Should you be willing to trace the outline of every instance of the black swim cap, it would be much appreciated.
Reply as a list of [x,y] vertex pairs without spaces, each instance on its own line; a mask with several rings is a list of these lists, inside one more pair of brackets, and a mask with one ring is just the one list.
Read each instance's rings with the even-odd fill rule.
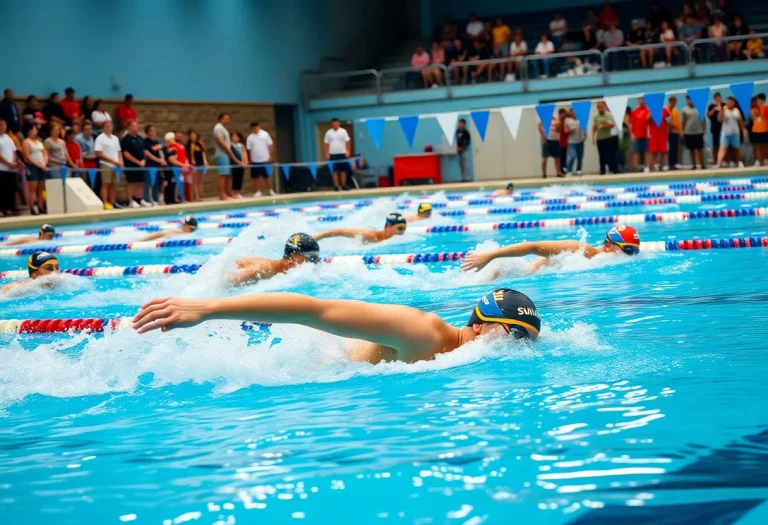
[[407,225],[407,222],[404,216],[399,213],[390,213],[387,217],[385,225],[392,226],[398,225],[400,224]]
[[506,187],[507,190],[514,190],[515,188],[514,183],[508,183]]
[[30,276],[40,268],[45,262],[52,261],[58,261],[57,257],[53,254],[43,251],[37,251],[29,256],[28,261],[28,271]]
[[188,215],[184,220],[183,224],[184,224],[195,230],[198,228],[198,220],[191,215]]
[[316,262],[319,257],[320,249],[318,242],[312,237],[305,233],[297,233],[290,236],[285,245],[284,254],[283,258],[288,259],[293,254],[299,254],[307,256],[310,260],[315,259],[311,262]]
[[39,235],[41,235],[45,233],[50,233],[55,235],[55,229],[52,225],[48,224],[44,224],[40,226]]
[[430,215],[431,215],[433,209],[431,204],[424,202],[426,203],[422,203],[418,206],[417,213],[419,214],[426,213]]
[[470,317],[468,325],[487,323],[501,323],[509,333],[513,331],[527,338],[534,339],[538,336],[541,326],[541,321],[535,306],[527,296],[515,290],[503,288],[486,294],[478,302]]

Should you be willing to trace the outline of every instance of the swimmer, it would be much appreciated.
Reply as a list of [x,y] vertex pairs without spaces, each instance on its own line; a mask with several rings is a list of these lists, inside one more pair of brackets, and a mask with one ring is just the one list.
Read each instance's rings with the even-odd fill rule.
[[390,213],[386,220],[384,229],[380,231],[369,228],[338,228],[321,233],[314,236],[315,240],[319,241],[323,239],[335,237],[346,237],[350,238],[359,236],[364,244],[375,243],[381,242],[389,239],[396,235],[403,235],[407,227],[407,222],[405,217],[398,213]]
[[406,221],[409,223],[427,219],[431,218],[433,209],[431,203],[420,203],[417,209],[417,215],[411,215],[406,217]]
[[541,321],[535,306],[528,297],[517,291],[503,288],[488,293],[482,297],[474,308],[466,326],[457,328],[446,323],[438,315],[402,305],[379,304],[353,300],[326,300],[293,293],[275,293],[255,294],[217,299],[202,299],[164,298],[152,300],[143,306],[133,320],[133,327],[140,333],[160,328],[164,331],[175,328],[191,327],[207,320],[224,319],[299,324],[351,340],[346,348],[352,361],[376,364],[383,361],[401,361],[409,363],[433,359],[439,354],[450,352],[480,337],[503,337],[508,335],[516,339],[536,339],[540,331]]
[[11,241],[4,243],[3,246],[15,246],[29,244],[41,241],[46,241],[53,240],[55,236],[55,228],[49,224],[43,224],[40,228],[37,237],[30,235]]
[[492,193],[492,197],[510,196],[514,193],[515,189],[515,187],[513,183],[508,183],[505,189],[501,189],[497,190]]
[[[28,270],[30,279],[21,280],[13,282],[0,289],[0,293],[4,293],[17,288],[27,285],[38,278],[44,276],[59,273],[60,269],[58,260],[55,255],[48,252],[41,251],[37,251],[28,257]],[[48,285],[52,286],[55,283],[49,282]]]
[[[587,260],[603,253],[624,253],[631,256],[640,253],[640,238],[634,227],[621,225],[615,227],[608,231],[603,245],[599,248],[577,241],[546,241],[518,243],[489,252],[479,253],[472,253],[465,258],[462,264],[462,270],[467,271],[474,269],[481,270],[494,259],[505,257],[520,257],[530,255],[537,255],[543,257],[530,265],[528,269],[529,273],[534,273],[549,263],[549,257],[566,252],[583,252]],[[498,278],[498,271],[493,278]]]
[[275,260],[261,257],[243,258],[236,260],[237,272],[231,279],[232,284],[238,285],[255,283],[261,280],[268,279],[278,274],[284,273],[297,266],[306,262],[317,263],[320,257],[320,250],[317,241],[307,234],[303,233],[298,233],[290,236],[285,245],[284,254],[282,260]]
[[140,242],[149,241],[176,236],[193,233],[198,229],[198,221],[193,216],[189,215],[183,221],[181,230],[166,230],[153,233],[139,239],[135,242]]

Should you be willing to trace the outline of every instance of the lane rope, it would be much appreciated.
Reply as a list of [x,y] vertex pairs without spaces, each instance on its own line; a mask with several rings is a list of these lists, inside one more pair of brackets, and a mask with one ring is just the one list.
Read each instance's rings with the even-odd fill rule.
[[[42,334],[65,333],[102,333],[106,331],[132,329],[132,318],[58,318],[60,319],[14,319],[0,320],[0,334]],[[267,330],[271,323],[241,322],[241,329],[245,331]]]

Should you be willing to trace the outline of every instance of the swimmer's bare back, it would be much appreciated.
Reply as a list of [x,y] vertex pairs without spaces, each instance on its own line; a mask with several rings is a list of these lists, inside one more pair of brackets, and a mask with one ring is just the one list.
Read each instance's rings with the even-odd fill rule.
[[387,239],[388,235],[385,231],[370,229],[372,228],[337,228],[318,234],[314,236],[315,240],[319,241],[323,239],[335,237],[343,237],[352,238],[359,237],[363,243],[371,243],[380,242]]
[[260,257],[247,258],[237,259],[235,262],[237,269],[231,277],[231,283],[237,285],[257,282],[257,281],[271,278],[278,274],[287,270],[285,260],[276,260]]

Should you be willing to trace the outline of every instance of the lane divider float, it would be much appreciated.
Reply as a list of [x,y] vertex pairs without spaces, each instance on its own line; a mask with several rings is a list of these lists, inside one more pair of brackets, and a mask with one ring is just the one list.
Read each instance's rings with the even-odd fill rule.
[[[27,256],[37,251],[46,251],[50,253],[72,255],[77,254],[116,251],[142,251],[169,248],[179,248],[196,246],[223,245],[230,243],[235,237],[208,237],[210,238],[169,240],[159,241],[151,241],[117,244],[89,245],[51,246],[0,250],[0,257],[10,257]],[[258,239],[264,239],[264,236],[258,236]]]
[[[110,330],[132,329],[132,318],[70,318],[68,319],[14,319],[0,320],[0,334],[42,334],[65,333],[100,333]],[[267,329],[272,323],[241,322],[241,328],[245,331],[255,331]]]

